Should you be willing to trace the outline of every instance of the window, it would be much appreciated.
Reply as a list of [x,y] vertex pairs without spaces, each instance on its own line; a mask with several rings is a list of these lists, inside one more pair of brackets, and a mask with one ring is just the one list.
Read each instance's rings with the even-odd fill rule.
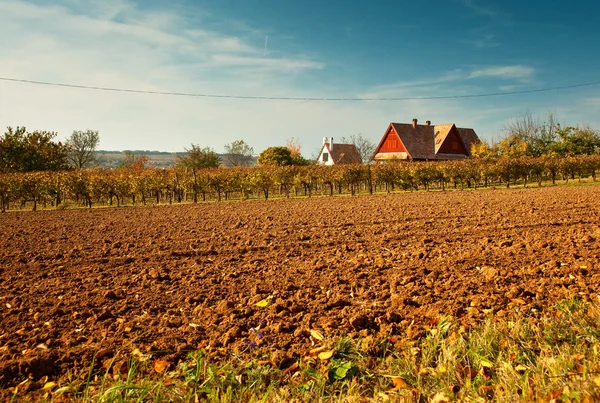
[[323,153],[322,158],[323,162],[328,162],[329,156],[329,154],[327,153]]

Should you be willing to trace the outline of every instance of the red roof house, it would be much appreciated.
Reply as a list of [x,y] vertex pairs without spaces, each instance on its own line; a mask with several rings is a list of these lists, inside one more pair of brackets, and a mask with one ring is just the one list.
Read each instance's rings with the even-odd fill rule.
[[373,159],[377,162],[389,160],[440,160],[463,159],[471,156],[470,152],[472,145],[481,142],[473,129],[467,128],[458,128],[453,124],[431,125],[429,120],[425,125],[419,125],[417,119],[413,119],[413,124],[391,123],[382,138],[373,155]]
[[325,165],[353,164],[363,162],[357,148],[354,144],[347,144],[333,143],[333,137],[330,138],[326,137],[323,140],[323,145],[320,151],[317,159],[317,163]]

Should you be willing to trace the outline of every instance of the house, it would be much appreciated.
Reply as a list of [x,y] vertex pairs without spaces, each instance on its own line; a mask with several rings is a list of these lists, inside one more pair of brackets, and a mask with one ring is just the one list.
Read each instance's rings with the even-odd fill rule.
[[363,162],[357,148],[354,144],[337,144],[333,142],[333,138],[323,137],[323,145],[319,153],[317,160],[318,164],[327,165],[348,164],[359,163]]
[[453,124],[432,125],[428,120],[425,125],[419,125],[417,119],[413,119],[412,124],[396,123],[390,123],[384,135],[378,145],[373,155],[373,159],[377,162],[392,160],[449,160],[469,158],[472,145],[481,142],[473,129],[467,128],[458,128]]

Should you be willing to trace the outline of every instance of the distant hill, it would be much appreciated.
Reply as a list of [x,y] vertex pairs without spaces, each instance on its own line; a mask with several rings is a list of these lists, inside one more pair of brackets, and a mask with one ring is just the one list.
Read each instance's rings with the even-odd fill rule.
[[[178,155],[185,155],[185,152],[164,152],[160,151],[138,150],[116,151],[104,150],[100,150],[96,152],[97,154],[97,164],[99,168],[109,169],[117,166],[125,159],[126,151],[131,151],[136,156],[145,155],[148,159],[148,165],[152,167],[163,168],[172,167],[175,165]],[[223,166],[228,166],[223,154],[218,154],[221,159]],[[253,157],[253,165],[256,165],[256,157]]]

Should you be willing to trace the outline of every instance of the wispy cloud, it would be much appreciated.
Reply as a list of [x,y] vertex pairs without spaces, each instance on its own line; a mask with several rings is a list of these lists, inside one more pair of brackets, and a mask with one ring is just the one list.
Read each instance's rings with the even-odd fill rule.
[[487,20],[488,22],[505,26],[513,24],[513,19],[510,14],[503,11],[498,7],[498,3],[491,4],[486,0],[462,0],[462,3],[469,12],[468,18],[482,18]]
[[496,40],[496,35],[487,33],[477,39],[469,40],[464,41],[470,44],[479,49],[485,49],[494,48],[500,46],[500,42]]
[[528,80],[532,79],[535,73],[535,69],[533,67],[521,65],[511,65],[509,66],[498,66],[482,68],[473,70],[469,76],[470,79],[477,78],[496,78],[507,79]]

